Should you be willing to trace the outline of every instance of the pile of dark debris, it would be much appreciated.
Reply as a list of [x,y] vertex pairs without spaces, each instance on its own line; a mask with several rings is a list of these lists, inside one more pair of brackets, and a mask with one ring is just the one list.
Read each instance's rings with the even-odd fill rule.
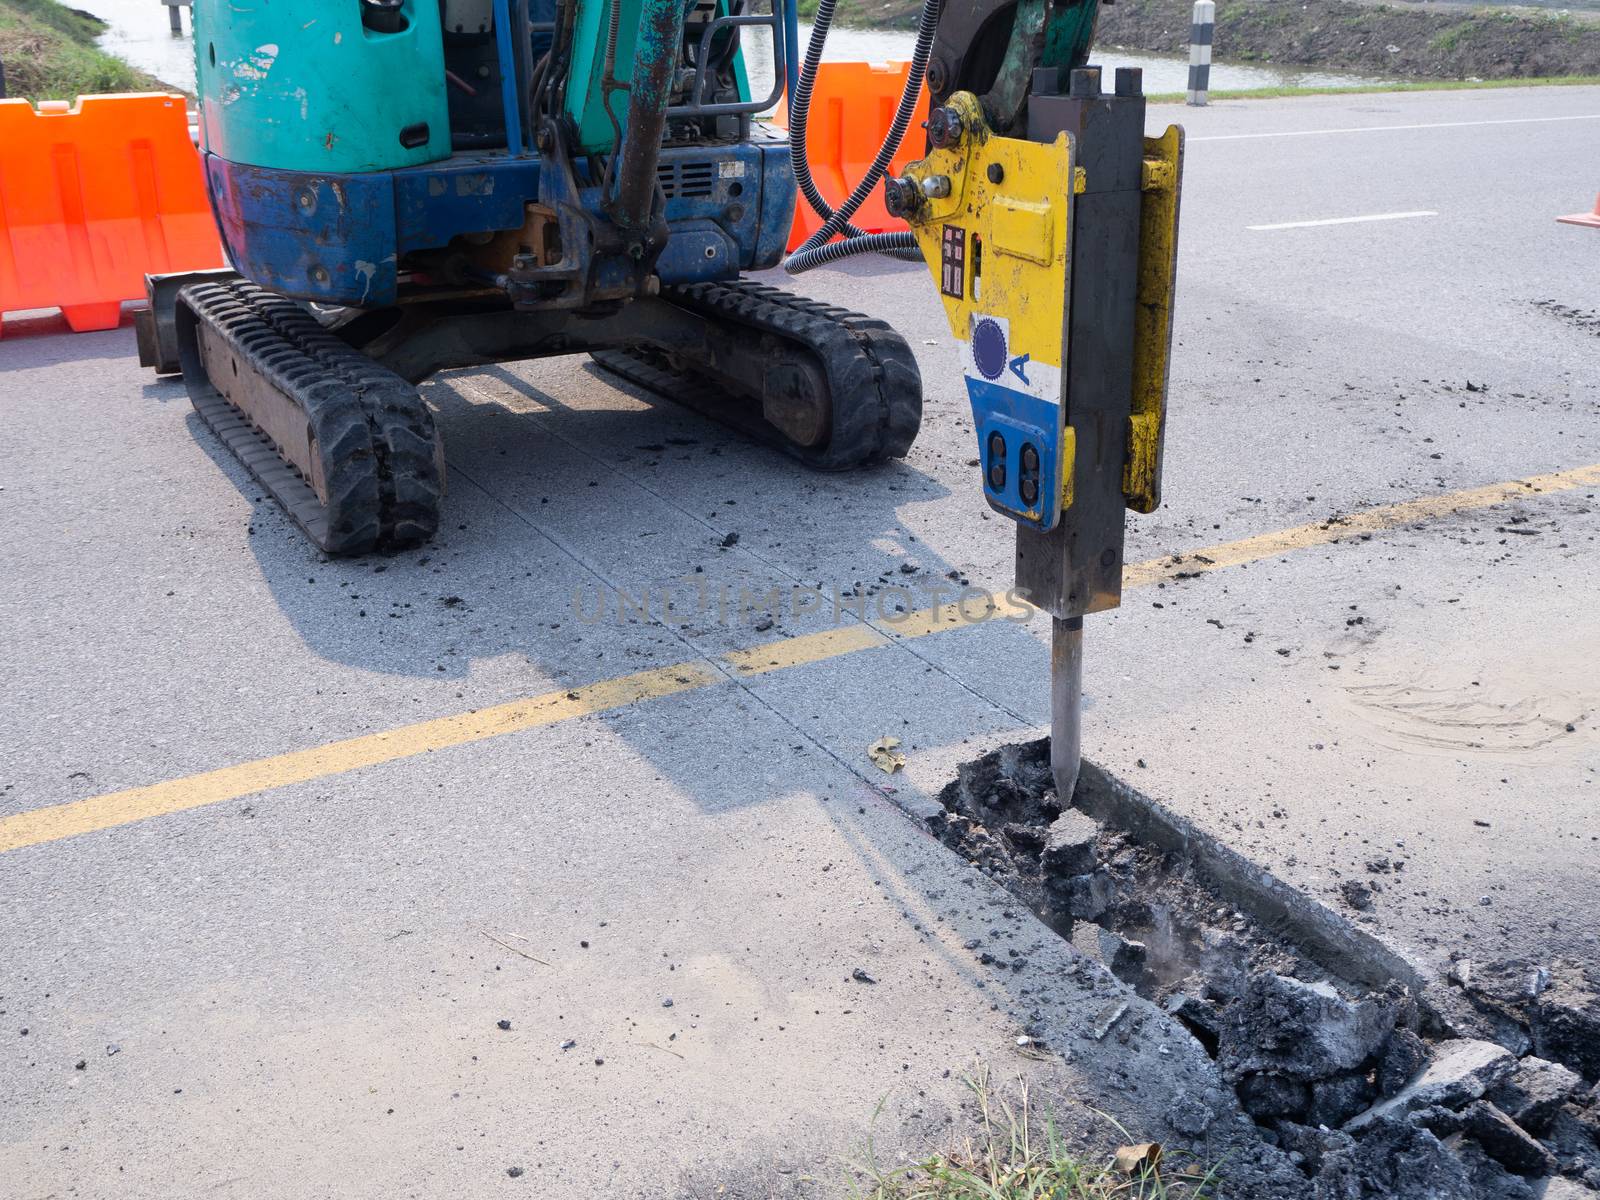
[[[1395,982],[1381,988],[1362,987],[1325,970],[1311,954],[1225,902],[1185,856],[1161,853],[1058,802],[1051,780],[1047,741],[1001,749],[965,766],[939,797],[945,811],[929,820],[934,833],[1026,903],[1045,923],[1183,1023],[1210,1053],[1265,1141],[1280,1148],[1308,1177],[1314,1200],[1600,1200],[1600,977],[1575,962],[1455,962],[1448,980],[1416,990]],[[1168,1117],[1178,1134],[1203,1135],[1207,1120],[1184,1108]]]

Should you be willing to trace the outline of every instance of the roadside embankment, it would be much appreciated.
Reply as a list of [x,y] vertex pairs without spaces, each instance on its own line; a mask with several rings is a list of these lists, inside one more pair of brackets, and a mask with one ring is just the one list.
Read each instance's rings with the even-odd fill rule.
[[[1600,74],[1600,24],[1569,13],[1498,9],[1473,10],[1357,3],[1352,0],[1305,0],[1290,5],[1274,0],[1218,0],[1216,50],[1218,59],[1326,67],[1394,78],[1499,79]],[[1181,51],[1188,45],[1192,6],[1190,0],[1127,0],[1101,9],[1098,43],[1150,51]]]
[[[1411,4],[1376,4],[1347,0],[1218,0],[1215,47],[1218,60],[1308,66],[1397,79],[1490,80],[1600,75],[1600,22],[1593,13]],[[1188,46],[1192,0],[1121,0],[1101,6],[1097,45],[1152,52],[1181,52]],[[911,29],[921,6],[912,0],[838,0],[836,22],[842,25]],[[815,0],[801,0],[802,14],[815,10]]]
[[3,66],[5,96],[33,100],[72,99],[79,95],[169,89],[165,84],[99,48],[95,41],[107,26],[96,17],[50,0],[0,0],[0,62]]

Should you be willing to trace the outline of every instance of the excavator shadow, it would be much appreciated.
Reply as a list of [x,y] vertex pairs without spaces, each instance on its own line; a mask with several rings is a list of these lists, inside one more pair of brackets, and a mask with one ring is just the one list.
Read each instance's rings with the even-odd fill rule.
[[[540,363],[458,373],[425,388],[445,435],[450,481],[440,531],[432,542],[394,555],[339,560],[320,555],[195,415],[192,434],[256,507],[248,531],[241,530],[278,608],[328,677],[365,679],[380,712],[389,696],[405,696],[406,722],[594,684],[682,663],[722,674],[726,680],[605,714],[606,728],[706,812],[748,807],[809,786],[809,772],[794,751],[810,742],[821,760],[848,744],[858,786],[874,791],[879,774],[864,751],[877,736],[898,735],[909,750],[1017,730],[1016,717],[892,643],[747,681],[735,665],[754,650],[868,623],[887,633],[939,594],[948,602],[969,568],[938,555],[906,519],[911,508],[948,501],[947,488],[910,462],[898,461],[845,474],[820,474],[693,413],[599,385],[583,365]],[[1027,639],[1021,627],[996,636]]]
[[448,485],[439,532],[431,542],[396,554],[337,560],[320,554],[196,416],[189,417],[194,438],[255,506],[248,544],[279,607],[310,650],[330,661],[382,674],[466,683],[487,672],[519,694],[535,693],[866,621],[892,632],[897,620],[955,593],[974,564],[948,561],[918,536],[908,514],[949,499],[943,483],[905,459],[834,475],[811,471],[782,452],[610,378],[586,361],[568,359],[448,373],[423,388],[445,437]]

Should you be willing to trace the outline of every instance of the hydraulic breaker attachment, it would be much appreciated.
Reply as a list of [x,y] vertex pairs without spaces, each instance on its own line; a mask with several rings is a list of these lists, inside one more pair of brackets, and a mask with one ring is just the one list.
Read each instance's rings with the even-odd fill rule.
[[1114,94],[1102,93],[1098,68],[1056,69],[1035,69],[1026,100],[1026,139],[999,136],[990,125],[983,100],[959,91],[929,115],[930,154],[887,184],[886,203],[911,224],[940,292],[952,333],[961,344],[963,374],[972,407],[984,493],[991,507],[1017,523],[1016,574],[1019,591],[1052,616],[1052,760],[1059,797],[1069,803],[1079,772],[1083,616],[1120,605],[1125,509],[1152,512],[1159,503],[1172,316],[1183,134],[1179,127],[1146,139],[1140,71],[1118,69]]

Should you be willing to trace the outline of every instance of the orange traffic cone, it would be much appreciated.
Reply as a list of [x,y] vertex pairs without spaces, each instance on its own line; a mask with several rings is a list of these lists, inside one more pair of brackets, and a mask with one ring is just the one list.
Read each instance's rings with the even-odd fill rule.
[[1596,228],[1600,228],[1600,198],[1597,199],[1593,213],[1578,213],[1556,218],[1559,222]]

